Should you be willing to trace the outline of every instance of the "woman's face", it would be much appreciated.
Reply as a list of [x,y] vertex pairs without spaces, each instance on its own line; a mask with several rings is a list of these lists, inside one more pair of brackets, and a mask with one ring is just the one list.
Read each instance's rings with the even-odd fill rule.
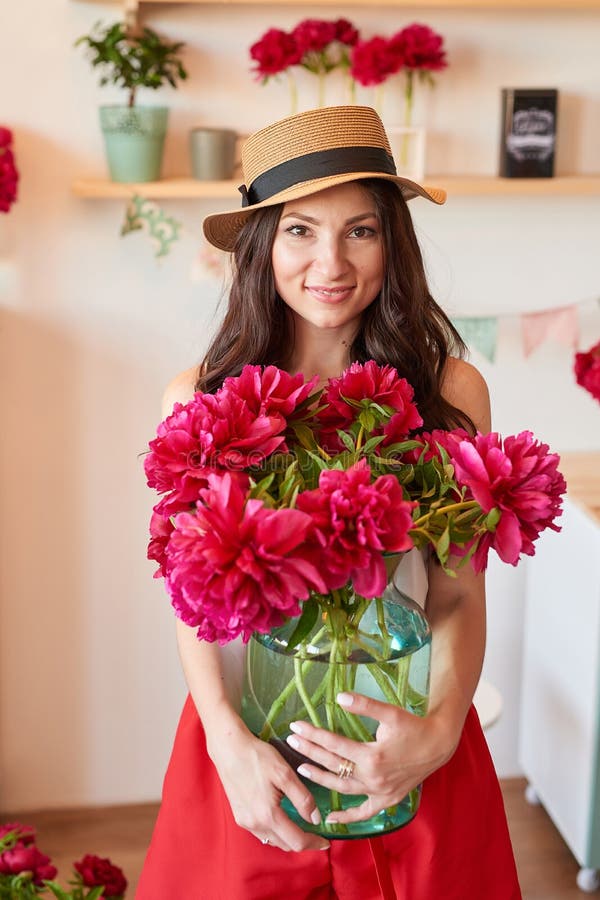
[[376,215],[375,203],[368,192],[358,184],[351,182],[329,188],[308,197],[286,203],[283,208],[273,244],[272,261],[277,292],[296,317],[321,329],[357,328],[361,315],[379,293],[383,280],[383,242]]

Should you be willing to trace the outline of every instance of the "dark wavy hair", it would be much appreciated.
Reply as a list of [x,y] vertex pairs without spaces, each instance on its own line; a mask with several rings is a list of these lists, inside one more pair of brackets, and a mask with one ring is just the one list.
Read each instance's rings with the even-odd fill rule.
[[[464,357],[466,348],[459,334],[429,292],[422,257],[407,204],[394,182],[377,179],[357,181],[373,198],[383,241],[384,277],[381,292],[363,313],[359,329],[349,350],[350,361],[365,362],[371,358],[379,364],[390,364],[414,387],[416,401],[426,429],[464,427],[473,432],[476,428],[469,417],[442,397],[441,386],[448,355]],[[233,252],[234,274],[226,315],[199,368],[196,390],[215,392],[227,376],[238,376],[245,364],[276,365],[284,368],[294,339],[293,320],[286,305],[276,292],[271,260],[273,244],[282,208],[278,205],[258,210],[249,217],[239,235]]]

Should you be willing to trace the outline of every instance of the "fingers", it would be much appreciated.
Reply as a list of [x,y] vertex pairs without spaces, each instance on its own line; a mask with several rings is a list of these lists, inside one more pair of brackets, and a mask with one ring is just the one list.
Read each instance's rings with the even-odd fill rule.
[[358,693],[343,692],[338,694],[336,698],[338,704],[349,712],[353,714],[369,717],[381,723],[390,724],[395,724],[398,720],[399,716],[405,715],[410,716],[411,714],[392,704],[374,699]]
[[347,824],[362,821],[368,819],[377,814],[386,808],[386,802],[389,806],[389,800],[375,797],[369,797],[366,801],[357,806],[343,810],[332,812],[326,819],[327,824]]
[[339,793],[351,794],[366,793],[365,785],[359,780],[357,776],[342,777],[337,774],[337,767],[335,773],[333,772],[303,763],[297,770],[299,774],[322,786]]
[[268,841],[268,845],[284,851],[319,850],[329,847],[328,841],[319,835],[305,832],[288,817],[280,805],[282,796],[286,797],[304,819],[314,825],[320,823],[321,819],[313,796],[277,750],[253,737],[247,756],[248,760],[245,776],[241,779],[239,765],[235,765],[232,770],[224,769],[222,779],[236,823],[249,832],[260,842]]
[[[299,732],[291,735],[286,739],[287,743],[303,757],[307,757],[315,763],[333,772],[337,772],[340,766],[341,758],[338,752],[334,753],[300,736]],[[303,727],[301,733],[304,734],[304,729]],[[296,722],[291,725],[296,730],[294,726]]]
[[[292,722],[289,727],[298,741],[302,753],[311,759],[332,769],[337,770],[341,758],[348,758],[357,762],[364,755],[367,744],[363,744],[341,735],[314,726],[310,723],[303,721],[301,722]],[[295,744],[291,743],[288,738],[288,742],[294,749],[298,749]],[[335,761],[335,765],[328,764],[330,760]]]
[[324,838],[318,835],[304,832],[288,818],[283,810],[280,808],[273,814],[273,833],[274,841],[278,845],[282,844],[282,849],[287,849],[291,851],[298,852],[305,850],[324,850],[329,848],[329,842]]

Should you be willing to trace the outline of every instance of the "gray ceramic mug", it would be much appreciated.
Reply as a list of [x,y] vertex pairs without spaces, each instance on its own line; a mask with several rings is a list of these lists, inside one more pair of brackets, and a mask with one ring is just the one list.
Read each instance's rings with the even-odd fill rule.
[[201,180],[227,180],[233,177],[237,136],[235,131],[228,129],[198,127],[190,131],[189,140],[191,165],[194,178]]

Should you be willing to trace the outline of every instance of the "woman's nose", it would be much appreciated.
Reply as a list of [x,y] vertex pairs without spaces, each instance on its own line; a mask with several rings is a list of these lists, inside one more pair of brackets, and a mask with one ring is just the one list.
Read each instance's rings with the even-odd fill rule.
[[347,271],[348,265],[343,242],[335,237],[324,238],[319,242],[314,263],[317,271],[331,280],[341,277]]

